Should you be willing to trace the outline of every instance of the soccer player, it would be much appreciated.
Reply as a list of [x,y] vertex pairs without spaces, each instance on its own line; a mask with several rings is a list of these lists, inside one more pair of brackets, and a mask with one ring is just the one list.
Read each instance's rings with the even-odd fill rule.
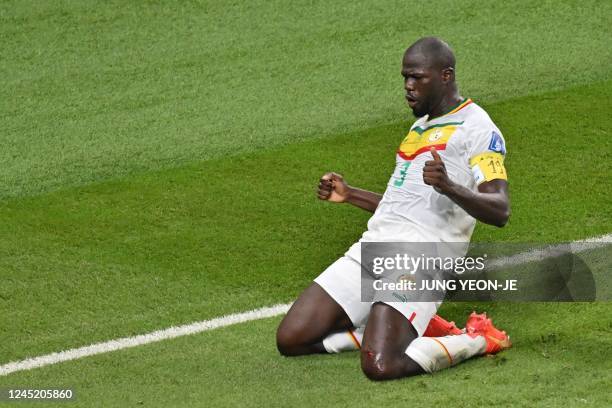
[[[362,238],[339,259],[326,269],[298,298],[282,321],[277,332],[277,347],[282,355],[293,356],[314,353],[330,353],[359,348],[361,352],[361,366],[365,375],[372,380],[394,379],[443,369],[473,356],[498,352],[510,346],[509,336],[494,327],[490,319],[474,313],[469,317],[463,332],[435,315],[440,302],[362,302],[360,286],[361,272],[361,242],[469,242],[476,220],[500,227],[505,226],[510,214],[507,179],[503,163],[506,152],[504,140],[499,130],[485,111],[471,100],[461,97],[455,82],[455,57],[450,47],[439,38],[427,37],[418,40],[407,49],[403,57],[402,72],[407,102],[417,119],[397,151],[395,169],[383,195],[349,186],[340,174],[328,173],[321,178],[318,188],[318,198],[337,203],[348,203],[374,213]],[[436,337],[422,336],[432,331]]]

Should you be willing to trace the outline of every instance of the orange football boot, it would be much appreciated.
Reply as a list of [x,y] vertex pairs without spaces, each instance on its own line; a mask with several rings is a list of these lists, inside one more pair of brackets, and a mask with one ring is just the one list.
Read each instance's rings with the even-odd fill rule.
[[435,315],[430,321],[423,335],[425,337],[443,337],[449,335],[454,335],[463,334],[463,331],[458,328],[457,327],[454,322],[449,322],[444,319],[438,315]]
[[486,313],[480,314],[476,314],[476,312],[472,312],[467,321],[465,329],[467,334],[473,337],[481,335],[486,339],[486,354],[495,354],[512,346],[510,339],[506,332],[498,330],[493,324],[490,318],[487,318]]

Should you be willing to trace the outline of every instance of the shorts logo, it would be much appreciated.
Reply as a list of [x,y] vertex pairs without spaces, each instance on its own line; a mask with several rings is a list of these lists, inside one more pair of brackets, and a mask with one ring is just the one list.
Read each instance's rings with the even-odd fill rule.
[[505,156],[506,152],[503,140],[501,136],[495,131],[493,131],[490,143],[488,149],[494,152],[500,153]]
[[414,274],[403,274],[405,275],[401,275],[397,280],[398,283],[407,282],[415,282],[416,280]]

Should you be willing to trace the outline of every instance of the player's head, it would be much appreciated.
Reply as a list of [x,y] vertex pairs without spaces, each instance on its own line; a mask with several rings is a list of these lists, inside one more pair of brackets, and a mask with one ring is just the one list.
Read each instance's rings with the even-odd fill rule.
[[455,63],[454,53],[447,43],[435,37],[425,37],[418,40],[407,49],[404,55],[402,67],[402,73],[407,101],[415,116],[420,117],[429,113],[440,104],[443,98],[451,92],[456,90],[454,73]]

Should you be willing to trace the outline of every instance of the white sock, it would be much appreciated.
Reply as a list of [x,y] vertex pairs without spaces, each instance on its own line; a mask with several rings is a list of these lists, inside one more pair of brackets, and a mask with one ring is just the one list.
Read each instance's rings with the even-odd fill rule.
[[406,351],[407,355],[423,368],[426,372],[431,373],[449,367],[474,356],[484,354],[486,349],[486,339],[482,336],[478,336],[474,338],[466,334],[441,337],[420,337],[414,340],[409,346]]
[[345,351],[356,350],[361,347],[364,330],[364,326],[356,329],[347,330],[340,332],[334,333],[326,337],[322,342],[324,347],[328,353],[339,353]]

